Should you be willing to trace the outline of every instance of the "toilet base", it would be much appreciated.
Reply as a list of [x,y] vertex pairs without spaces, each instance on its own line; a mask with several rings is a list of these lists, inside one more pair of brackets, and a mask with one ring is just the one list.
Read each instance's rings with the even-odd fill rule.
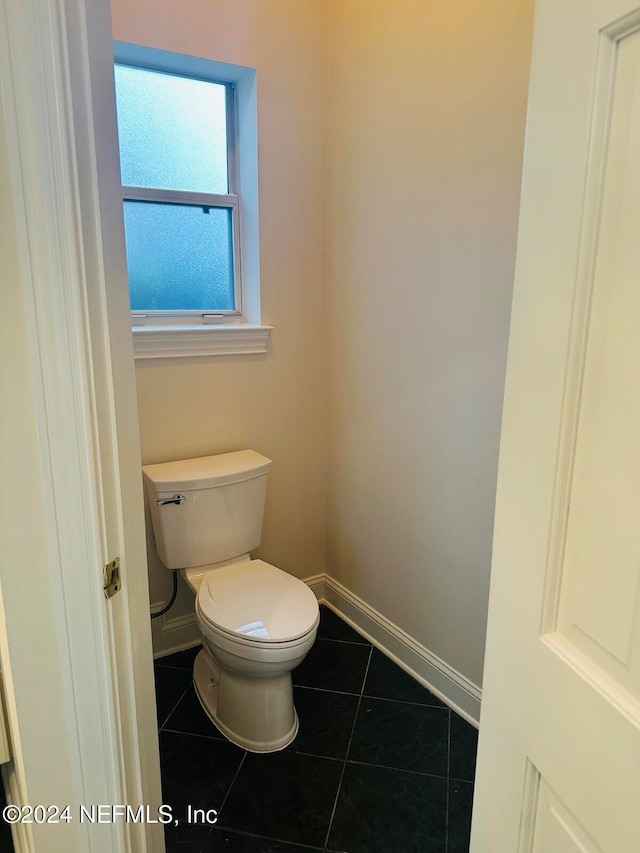
[[194,663],[194,687],[199,700],[205,712],[216,727],[228,740],[251,752],[263,753],[282,750],[294,740],[298,731],[298,717],[293,702],[291,676],[289,672],[265,678],[248,677],[240,673],[228,671],[215,660],[206,646],[198,654]]

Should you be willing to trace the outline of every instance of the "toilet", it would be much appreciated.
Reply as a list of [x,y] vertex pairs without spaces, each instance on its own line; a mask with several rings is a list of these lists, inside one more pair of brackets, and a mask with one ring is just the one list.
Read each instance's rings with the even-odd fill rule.
[[261,560],[251,558],[249,553],[260,545],[267,476],[272,461],[251,449],[228,453],[146,466],[143,470],[158,553],[166,568],[178,570],[196,595],[195,614],[204,645],[194,662],[194,687],[203,708],[220,732],[234,743],[252,752],[269,752],[285,748],[298,732],[298,719],[293,700],[291,671],[301,663],[315,641],[319,620],[319,608],[313,592],[301,580]]

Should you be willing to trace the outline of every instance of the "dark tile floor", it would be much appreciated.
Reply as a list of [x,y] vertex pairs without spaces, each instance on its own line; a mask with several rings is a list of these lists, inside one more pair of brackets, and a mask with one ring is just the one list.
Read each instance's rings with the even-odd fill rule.
[[[13,853],[14,849],[11,832],[11,826],[4,819],[0,819],[0,850],[3,853]],[[2,780],[0,780],[0,809],[4,808],[6,801],[5,793],[2,784]]]
[[155,661],[164,802],[171,805],[178,820],[187,807],[216,810],[219,818],[213,827],[183,823],[167,828],[167,851],[190,853],[303,853],[310,850],[343,853],[462,853],[468,851],[477,731],[382,654],[327,608],[322,606],[318,640],[301,666],[293,674],[295,700],[301,728],[294,742],[284,751],[265,755],[250,754],[223,739],[201,710],[191,683],[191,667],[197,648]]

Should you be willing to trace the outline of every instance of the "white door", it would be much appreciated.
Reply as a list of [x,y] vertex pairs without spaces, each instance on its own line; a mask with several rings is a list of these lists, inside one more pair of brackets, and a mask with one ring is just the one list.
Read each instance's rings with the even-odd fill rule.
[[522,203],[499,473],[487,651],[471,849],[475,853],[572,853],[580,851],[640,852],[640,306],[640,7],[637,0],[539,0],[537,6]]
[[[2,505],[0,511],[0,656],[13,759],[5,776],[13,805],[46,807],[45,816],[22,812],[27,821],[13,825],[16,852],[42,853],[159,853],[165,849],[162,825],[117,819],[96,824],[80,819],[80,806],[115,805],[148,806],[151,817],[161,798],[154,691],[134,373],[126,276],[113,83],[112,40],[108,0],[0,0],[0,341],[0,426]],[[116,597],[104,599],[103,566],[118,555],[122,582]]]

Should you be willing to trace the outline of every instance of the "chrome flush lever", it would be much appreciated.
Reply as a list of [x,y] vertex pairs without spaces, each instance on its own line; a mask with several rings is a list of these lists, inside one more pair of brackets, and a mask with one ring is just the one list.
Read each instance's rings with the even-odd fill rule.
[[185,500],[185,496],[178,494],[172,498],[160,500],[157,500],[157,506],[163,506],[173,504],[181,505]]

